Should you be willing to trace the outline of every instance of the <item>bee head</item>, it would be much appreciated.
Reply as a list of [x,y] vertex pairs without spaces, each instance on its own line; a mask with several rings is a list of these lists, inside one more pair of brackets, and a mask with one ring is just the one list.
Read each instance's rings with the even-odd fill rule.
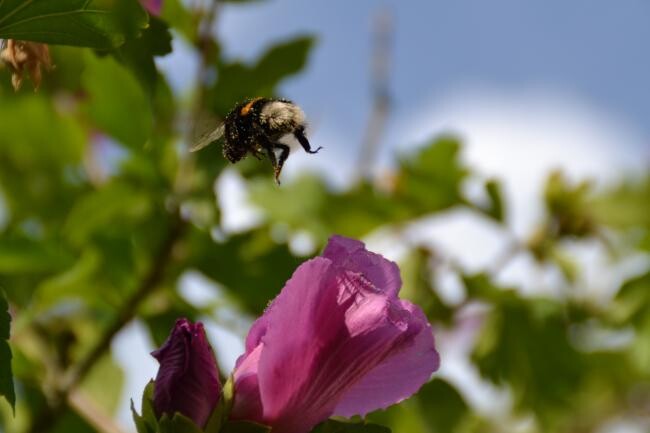
[[240,146],[234,146],[226,142],[223,147],[223,154],[226,159],[232,163],[236,163],[245,157],[248,152],[248,148]]

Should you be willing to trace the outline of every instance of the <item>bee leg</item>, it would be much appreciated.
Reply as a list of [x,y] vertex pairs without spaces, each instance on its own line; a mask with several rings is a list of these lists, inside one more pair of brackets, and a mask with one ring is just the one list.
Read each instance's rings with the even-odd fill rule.
[[275,179],[278,184],[280,184],[279,177],[284,164],[290,153],[290,149],[287,145],[280,143],[273,143],[273,149],[271,152],[275,156],[274,149],[280,149],[281,151],[279,158],[276,163],[275,168]]
[[261,160],[261,153],[260,148],[254,147],[252,147],[250,152],[256,159]]
[[321,148],[322,150],[322,146],[318,147],[316,150],[312,150],[309,142],[305,136],[304,133],[304,128],[299,128],[294,131],[294,135],[299,142],[303,148],[307,153],[313,154],[317,153]]

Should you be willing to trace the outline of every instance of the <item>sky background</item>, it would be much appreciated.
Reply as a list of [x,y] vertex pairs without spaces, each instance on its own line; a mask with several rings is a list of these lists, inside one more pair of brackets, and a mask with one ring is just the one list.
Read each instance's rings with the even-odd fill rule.
[[[352,177],[372,104],[370,73],[373,16],[383,9],[392,13],[394,34],[390,76],[391,112],[381,144],[380,167],[390,167],[396,154],[405,153],[439,133],[454,132],[464,140],[463,159],[485,176],[502,178],[510,210],[508,215],[513,237],[528,235],[541,213],[540,190],[550,169],[561,168],[573,179],[591,177],[600,185],[649,170],[650,164],[650,27],[650,2],[643,0],[548,0],[541,2],[510,0],[399,1],[343,0],[322,1],[272,0],[223,6],[216,29],[228,57],[251,62],[270,45],[307,33],[319,39],[305,71],[281,85],[281,93],[301,105],[310,120],[310,142],[324,148],[316,157],[299,151],[291,155],[282,174],[289,180],[303,170],[316,170],[340,186]],[[470,214],[453,212],[415,226],[412,236],[443,249],[467,268],[477,270],[492,262],[504,246],[504,236]],[[134,322],[114,342],[116,355],[127,371],[127,384],[119,417],[126,429],[131,427],[128,398],[137,399],[145,383],[156,373],[156,362],[147,355],[151,347],[143,327]],[[466,391],[472,390],[472,401],[480,408],[482,399],[507,407],[507,399],[484,387],[482,392],[474,392],[481,386],[475,372],[463,370],[464,348],[450,347],[440,372]],[[188,90],[194,65],[193,55],[176,39],[173,53],[158,62],[178,92]],[[231,201],[224,204],[224,219],[245,224],[255,222],[255,212],[247,207],[238,177],[231,171],[220,180],[218,188],[229,188]],[[534,284],[545,285],[555,277],[533,267],[529,258],[521,257],[503,271],[502,279],[534,290]],[[228,370],[243,347],[238,337],[208,324],[210,337],[218,352],[223,369]],[[181,291],[197,302],[216,295],[196,274],[184,280]],[[622,272],[602,272],[582,276],[605,297]],[[595,269],[606,269],[604,252],[595,247],[577,254]],[[386,237],[376,236],[368,240],[369,246],[395,259],[399,254]],[[615,426],[602,431],[636,431],[633,426]]]

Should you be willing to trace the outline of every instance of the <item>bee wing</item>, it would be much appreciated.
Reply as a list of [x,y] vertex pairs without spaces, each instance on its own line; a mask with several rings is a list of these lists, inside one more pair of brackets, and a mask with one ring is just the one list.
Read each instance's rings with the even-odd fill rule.
[[198,138],[191,148],[190,147],[190,152],[195,152],[202,149],[223,136],[225,131],[225,127],[224,124],[221,124],[212,130],[207,132]]

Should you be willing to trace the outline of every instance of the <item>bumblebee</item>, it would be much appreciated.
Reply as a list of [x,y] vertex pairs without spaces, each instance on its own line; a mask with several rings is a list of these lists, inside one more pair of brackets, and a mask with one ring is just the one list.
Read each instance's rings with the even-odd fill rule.
[[301,108],[289,100],[258,97],[241,102],[230,111],[222,124],[199,139],[190,151],[197,151],[224,136],[223,153],[224,157],[232,163],[238,162],[250,153],[258,159],[264,152],[271,162],[274,169],[275,180],[279,184],[279,177],[283,166],[290,153],[290,147],[279,140],[288,135],[293,135],[307,153],[316,154],[322,147],[312,150],[309,142],[305,135],[305,116]]

